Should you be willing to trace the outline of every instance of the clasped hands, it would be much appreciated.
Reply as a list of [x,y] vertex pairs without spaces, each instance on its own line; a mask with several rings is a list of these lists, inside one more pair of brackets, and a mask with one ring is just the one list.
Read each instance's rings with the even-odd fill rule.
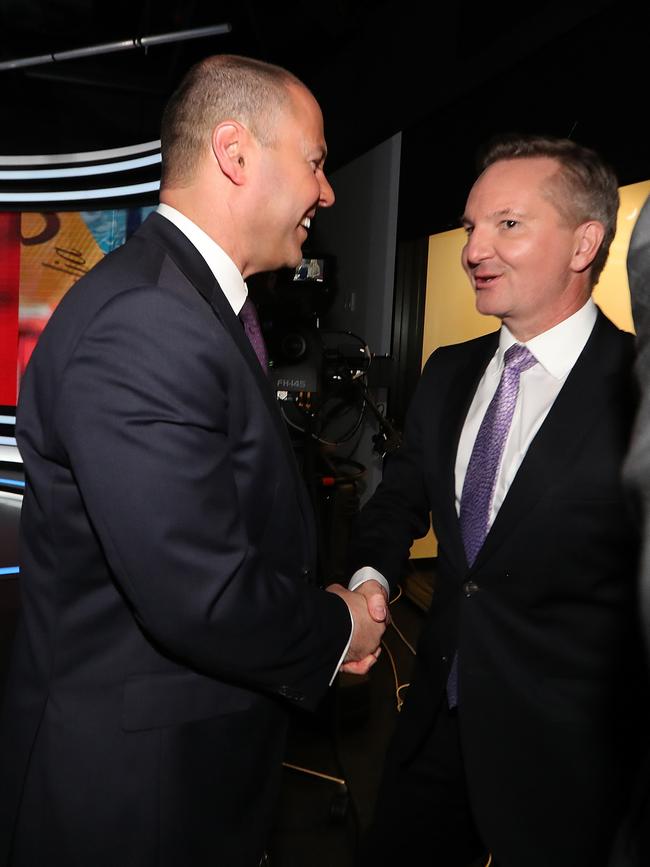
[[381,638],[390,620],[387,596],[385,590],[379,582],[371,579],[362,583],[353,591],[349,591],[339,584],[331,584],[327,589],[343,598],[351,612],[354,624],[350,646],[340,671],[351,674],[362,675],[367,673],[379,656]]

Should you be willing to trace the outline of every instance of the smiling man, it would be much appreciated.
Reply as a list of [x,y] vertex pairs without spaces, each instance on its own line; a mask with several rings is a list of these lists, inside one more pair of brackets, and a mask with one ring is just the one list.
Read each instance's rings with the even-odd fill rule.
[[23,867],[159,867],[258,867],[277,794],[289,704],[314,708],[340,667],[363,674],[375,660],[386,616],[383,596],[316,587],[313,520],[287,433],[266,374],[264,349],[244,280],[251,274],[297,264],[315,212],[335,200],[323,169],[326,151],[321,112],[312,94],[288,71],[246,58],[219,55],[194,66],[171,98],[162,122],[163,175],[159,208],[127,243],[76,284],[58,307],[34,350],[21,390],[16,432],[28,479],[22,514],[21,565],[22,621],[17,635],[0,736],[0,863]]
[[403,448],[388,459],[382,483],[363,511],[353,558],[356,569],[351,586],[371,577],[392,588],[403,574],[412,539],[424,535],[431,519],[439,544],[432,605],[421,634],[415,669],[390,749],[366,852],[367,865],[412,864],[466,867],[480,856],[496,867],[603,867],[628,794],[631,770],[640,756],[639,737],[647,720],[635,598],[638,539],[621,483],[621,469],[636,401],[632,381],[633,337],[618,330],[590,299],[615,232],[618,203],[617,178],[595,153],[571,141],[525,135],[492,142],[467,200],[463,221],[468,236],[461,259],[475,293],[477,310],[500,318],[500,331],[463,344],[439,348],[428,360],[409,411]]

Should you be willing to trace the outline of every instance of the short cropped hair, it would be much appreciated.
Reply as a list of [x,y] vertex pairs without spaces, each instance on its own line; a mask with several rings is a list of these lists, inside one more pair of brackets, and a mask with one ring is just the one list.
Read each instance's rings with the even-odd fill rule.
[[571,140],[547,136],[513,134],[492,139],[479,154],[478,167],[480,172],[496,162],[506,160],[543,157],[551,158],[559,164],[559,172],[548,181],[549,199],[569,225],[578,225],[589,220],[598,220],[604,227],[604,238],[591,266],[591,286],[596,285],[607,259],[611,243],[615,235],[619,200],[618,181],[614,170],[594,151]]
[[201,156],[209,146],[212,130],[222,121],[232,119],[243,123],[262,145],[267,146],[274,144],[275,123],[279,112],[289,104],[290,98],[288,86],[292,84],[304,86],[292,73],[280,67],[254,59],[231,55],[215,55],[198,62],[187,73],[169,100],[163,114],[161,126],[162,160],[162,186],[183,186],[191,182]]

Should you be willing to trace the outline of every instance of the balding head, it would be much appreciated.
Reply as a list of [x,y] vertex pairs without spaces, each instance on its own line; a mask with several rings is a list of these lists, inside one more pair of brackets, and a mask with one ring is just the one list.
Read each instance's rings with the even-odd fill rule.
[[225,120],[235,120],[243,124],[263,146],[273,145],[277,117],[291,103],[289,85],[304,85],[286,69],[249,58],[229,55],[217,55],[205,59],[191,68],[169,100],[163,115],[161,130],[162,152],[162,187],[187,187],[193,180],[200,160],[210,147],[212,130]]

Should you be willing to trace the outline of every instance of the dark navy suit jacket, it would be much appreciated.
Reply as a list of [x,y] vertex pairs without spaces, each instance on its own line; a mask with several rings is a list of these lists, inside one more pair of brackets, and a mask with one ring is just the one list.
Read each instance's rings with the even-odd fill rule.
[[38,343],[22,384],[16,432],[28,479],[22,515],[21,564],[22,620],[16,640],[0,735],[0,864],[82,867],[258,865],[278,786],[288,703],[312,708],[324,693],[350,635],[350,615],[343,601],[310,583],[315,558],[312,516],[274,395],[241,326],[206,263],[180,230],[155,213],[122,248],[108,256],[63,298]]

